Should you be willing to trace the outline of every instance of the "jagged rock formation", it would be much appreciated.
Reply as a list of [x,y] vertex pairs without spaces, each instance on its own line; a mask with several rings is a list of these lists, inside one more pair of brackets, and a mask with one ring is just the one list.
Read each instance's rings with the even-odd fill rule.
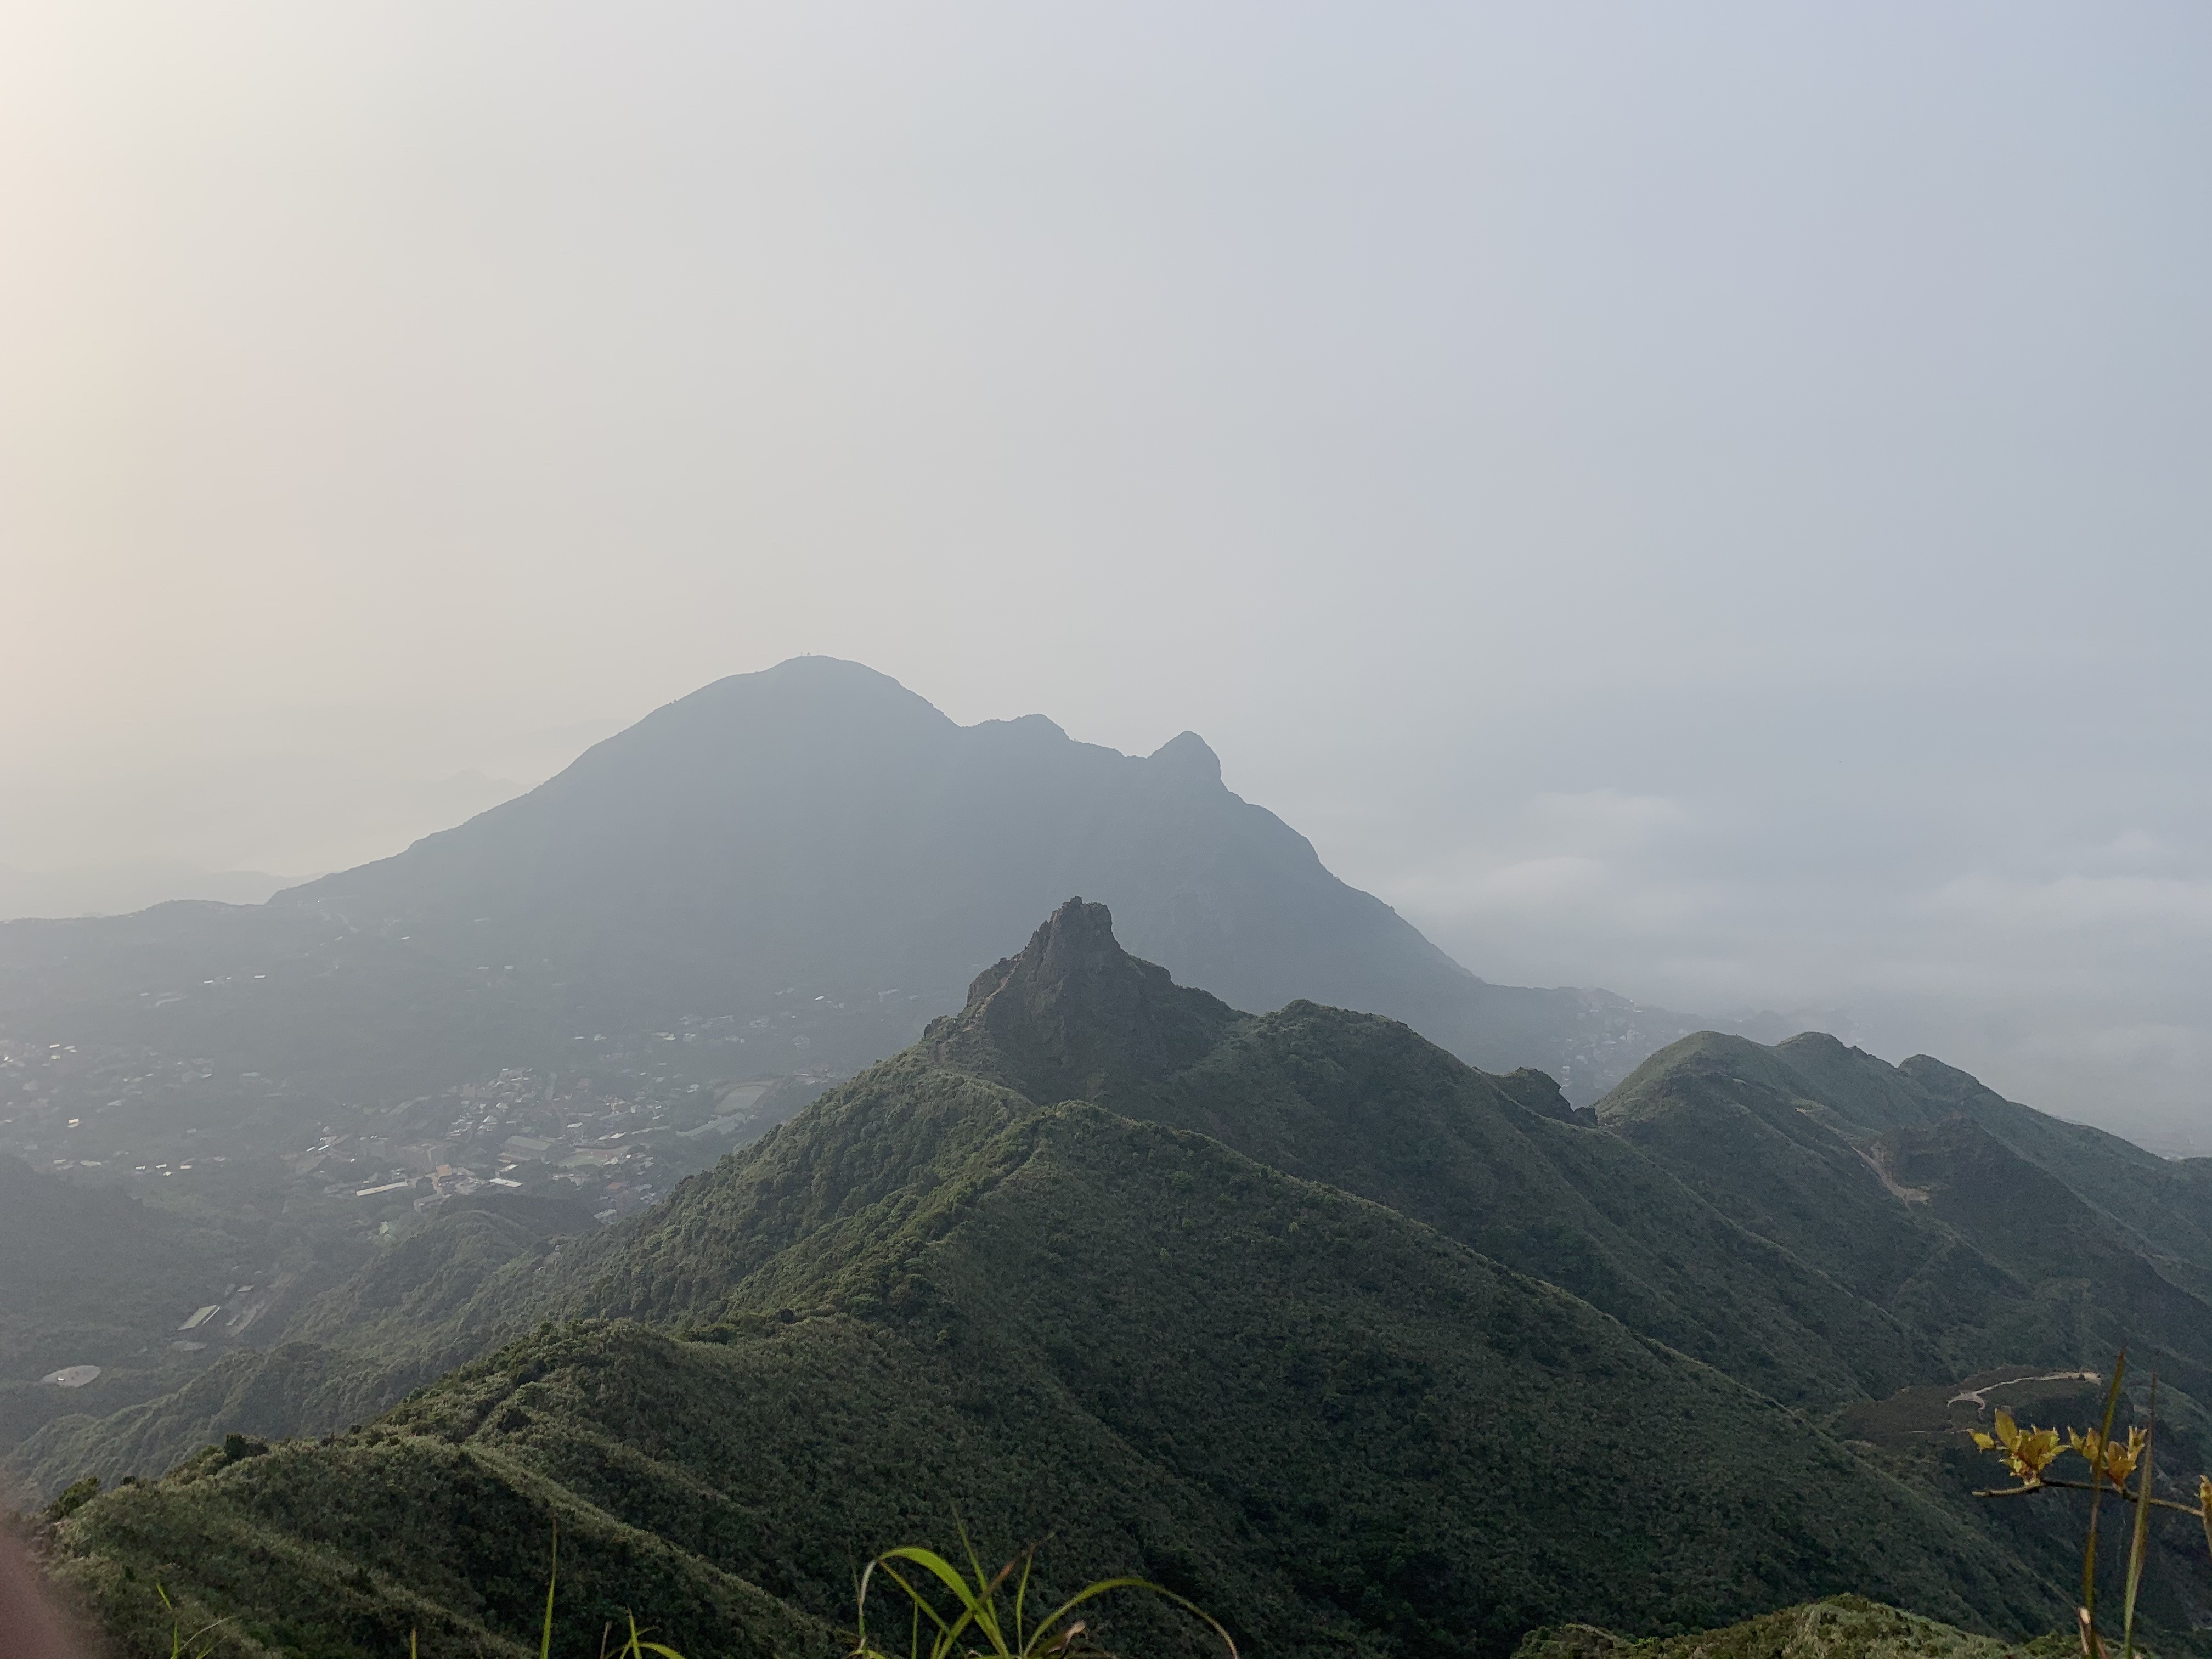
[[1193,1065],[1245,1017],[1207,993],[1176,986],[1165,969],[1127,955],[1115,941],[1109,909],[1077,898],[1062,906],[1036,932],[1024,951],[986,969],[971,985],[963,1013],[939,1023],[928,1032],[944,1064],[994,1078],[1035,1100],[1097,1099],[1144,1085]]

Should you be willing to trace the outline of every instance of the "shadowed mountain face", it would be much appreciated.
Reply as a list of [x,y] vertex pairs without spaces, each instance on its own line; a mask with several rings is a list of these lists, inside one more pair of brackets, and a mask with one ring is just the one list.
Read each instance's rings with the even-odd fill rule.
[[1793,1404],[1882,1394],[1939,1368],[1934,1352],[1898,1322],[1832,1282],[1817,1261],[1762,1241],[1584,1115],[1569,1110],[1542,1073],[1492,1076],[1469,1066],[1395,1020],[1298,1000],[1265,1018],[1245,1017],[1119,947],[1107,907],[1075,901],[1059,908],[1023,952],[979,975],[962,1015],[934,1024],[927,1036],[939,1063],[1000,1082],[1036,1101],[1085,1098],[1124,1115],[1198,1131],[1273,1167],[1383,1203],[1512,1267],[1561,1285],[1626,1322]]
[[[120,1192],[79,1190],[15,1158],[0,1158],[0,1352],[10,1356],[15,1375],[0,1377],[0,1446],[15,1442],[46,1420],[69,1412],[103,1413],[114,1410],[118,1379],[135,1376],[149,1387],[173,1388],[189,1374],[189,1358],[167,1348],[180,1320],[210,1303],[222,1304],[242,1281],[264,1277],[264,1239],[153,1210]],[[56,1372],[74,1373],[67,1388],[34,1380]]]
[[[1120,951],[1103,907],[1074,901],[976,981],[964,1010],[641,1216],[550,1253],[519,1238],[483,1251],[474,1288],[456,1282],[466,1239],[410,1241],[347,1305],[405,1308],[510,1340],[361,1430],[257,1455],[245,1444],[87,1504],[58,1542],[70,1574],[127,1627],[130,1587],[159,1564],[186,1613],[222,1608],[269,1649],[374,1654],[419,1627],[444,1651],[496,1652],[530,1632],[538,1516],[562,1516],[571,1619],[587,1624],[635,1604],[686,1654],[828,1651],[856,1553],[947,1534],[955,1513],[987,1529],[986,1547],[1053,1534],[1050,1573],[1141,1572],[1227,1618],[1250,1651],[1503,1656],[1531,1625],[1579,1619],[1637,1631],[1699,1625],[1849,1588],[2008,1633],[2052,1618],[1987,1521],[1844,1447],[1741,1371],[1832,1404],[1932,1366],[1893,1321],[1869,1310],[1522,1078],[1504,1087],[1389,1020],[1301,1003],[1255,1019]],[[236,1399],[331,1399],[339,1371],[279,1351],[297,1386],[227,1382]],[[1141,1610],[1108,1616],[1101,1634],[1127,1651],[1186,1652],[1174,1629]],[[1577,1278],[1619,1304],[1619,1317],[1560,1286]],[[1664,1327],[1711,1353],[1707,1364],[1655,1336]]]
[[1024,951],[984,971],[970,988],[966,1007],[938,1039],[937,1052],[944,1063],[996,1079],[1036,1100],[1114,1098],[1126,1105],[1152,1093],[1158,1082],[1200,1060],[1246,1017],[1206,993],[1175,985],[1168,970],[1127,954],[1115,939],[1109,908],[1078,899],[1060,908],[1035,934]]
[[[343,1097],[399,1095],[512,1066],[558,1063],[578,1038],[670,1030],[686,1019],[730,1023],[740,1073],[866,1062],[902,1046],[1038,915],[1073,890],[1110,904],[1134,949],[1241,1007],[1269,1009],[1298,998],[1394,1015],[1476,1064],[1543,1066],[1585,1102],[1688,1022],[1598,993],[1492,987],[1468,974],[1384,904],[1331,876],[1302,836],[1224,788],[1214,754],[1191,732],[1142,758],[1074,741],[1042,716],[962,727],[888,678],[853,663],[809,657],[708,686],[599,744],[544,786],[389,860],[323,878],[254,908],[173,903],[133,917],[0,925],[0,1030],[42,1042],[92,1042],[210,1058],[219,1070],[254,1070]],[[806,1040],[746,1035],[760,1018],[787,1023]]]
[[1829,1036],[1808,1033],[1772,1048],[1705,1032],[1656,1054],[1596,1108],[1606,1127],[1766,1240],[1824,1267],[1836,1281],[1921,1332],[1958,1376],[2008,1363],[2081,1365],[2129,1345],[2143,1369],[2156,1368],[2170,1387],[2212,1403],[2212,1260],[2202,1176],[2106,1135],[2005,1101],[1962,1073],[1922,1056],[1894,1067]]

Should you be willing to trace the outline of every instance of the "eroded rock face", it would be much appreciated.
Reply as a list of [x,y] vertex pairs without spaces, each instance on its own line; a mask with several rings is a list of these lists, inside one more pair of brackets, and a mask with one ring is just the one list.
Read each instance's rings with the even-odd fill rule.
[[1142,1088],[1194,1063],[1243,1016],[1206,992],[1176,985],[1165,969],[1128,955],[1115,940],[1109,907],[1075,898],[1059,907],[1019,953],[989,968],[971,984],[966,1007],[940,1032],[939,1053],[948,1062],[999,1079],[1034,1100],[1097,1099],[1107,1088]]

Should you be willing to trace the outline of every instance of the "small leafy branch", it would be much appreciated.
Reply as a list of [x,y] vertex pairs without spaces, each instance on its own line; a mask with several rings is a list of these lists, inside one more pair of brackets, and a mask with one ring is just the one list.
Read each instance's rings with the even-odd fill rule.
[[[2153,1373],[2147,1425],[2129,1429],[2124,1440],[2114,1438],[2114,1422],[2127,1364],[2124,1349],[2114,1362],[2101,1426],[2084,1433],[2069,1429],[2063,1439],[2057,1429],[2021,1428],[2009,1413],[2000,1407],[1994,1414],[1994,1434],[1972,1431],[1977,1446],[1999,1455],[2017,1485],[1975,1491],[1975,1497],[1988,1498],[2021,1497],[2054,1489],[2085,1491],[2092,1494],[2085,1540],[2077,1620],[2084,1659],[2111,1659],[2096,1623],[2099,1510],[2105,1493],[2136,1506],[2124,1579],[2122,1638],[2122,1659],[2135,1659],[2137,1597],[2148,1550],[2151,1510],[2165,1509],[2197,1519],[2212,1547],[2212,1478],[2199,1475],[2196,1506],[2156,1497],[2154,1489],[2153,1449],[2156,1427],[2157,1376]],[[2087,1481],[2055,1477],[2046,1473],[2059,1457],[2071,1453],[2087,1463]]]
[[[871,1560],[859,1578],[857,1628],[849,1659],[892,1659],[871,1642],[866,1620],[870,1583],[878,1573],[896,1585],[908,1601],[908,1659],[1070,1659],[1105,1653],[1091,1638],[1086,1620],[1073,1617],[1078,1609],[1111,1592],[1131,1589],[1146,1592],[1177,1606],[1202,1621],[1221,1639],[1231,1659],[1237,1659],[1237,1649],[1225,1627],[1193,1602],[1157,1583],[1133,1577],[1114,1577],[1089,1583],[1031,1626],[1026,1615],[1036,1546],[1030,1547],[993,1574],[987,1575],[963,1527],[961,1536],[973,1579],[933,1551],[915,1547],[894,1548]],[[938,1601],[949,1593],[951,1605],[941,1609]],[[1001,1597],[1010,1594],[1011,1606],[1001,1609]]]

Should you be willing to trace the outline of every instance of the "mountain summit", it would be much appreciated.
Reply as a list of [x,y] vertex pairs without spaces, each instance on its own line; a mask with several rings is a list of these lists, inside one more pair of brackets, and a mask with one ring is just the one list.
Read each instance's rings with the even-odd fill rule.
[[931,1029],[945,1062],[997,1079],[1034,1100],[1095,1099],[1116,1085],[1139,1087],[1197,1062],[1242,1016],[1206,992],[1176,985],[1166,969],[1127,955],[1115,939],[1109,909],[1076,897],[1061,906],[1036,933],[1024,950],[978,975],[962,1013]]
[[343,1098],[395,1098],[515,1067],[574,1060],[577,1039],[640,1042],[699,1024],[738,1075],[864,1064],[908,1042],[1037,916],[1070,892],[1107,902],[1135,952],[1247,1009],[1270,1009],[1300,998],[1401,1018],[1465,1058],[1495,1069],[1540,1065],[1584,1103],[1688,1024],[1595,993],[1494,987],[1457,965],[1382,902],[1337,879],[1302,835],[1225,787],[1214,751],[1188,731],[1142,757],[1077,741],[1040,714],[963,727],[891,678],[854,662],[809,656],[708,685],[599,744],[539,787],[386,859],[289,890],[261,907],[170,904],[131,917],[0,925],[0,1032],[40,1042],[85,1041],[210,1059],[216,1071],[276,1075]]
[[1073,739],[1042,715],[962,727],[894,680],[856,663],[811,656],[709,685],[598,745],[541,787],[395,856],[288,892],[276,902],[423,938],[457,931],[454,949],[490,936],[510,958],[552,964],[602,1018],[717,1010],[793,988],[845,1002],[918,993],[941,1011],[1006,939],[1071,891],[1107,901],[1133,950],[1248,1006],[1273,1007],[1301,994],[1355,1006],[1443,1012],[1476,995],[1478,982],[1382,902],[1331,876],[1304,836],[1226,789],[1213,751],[1188,732],[1141,758]]

